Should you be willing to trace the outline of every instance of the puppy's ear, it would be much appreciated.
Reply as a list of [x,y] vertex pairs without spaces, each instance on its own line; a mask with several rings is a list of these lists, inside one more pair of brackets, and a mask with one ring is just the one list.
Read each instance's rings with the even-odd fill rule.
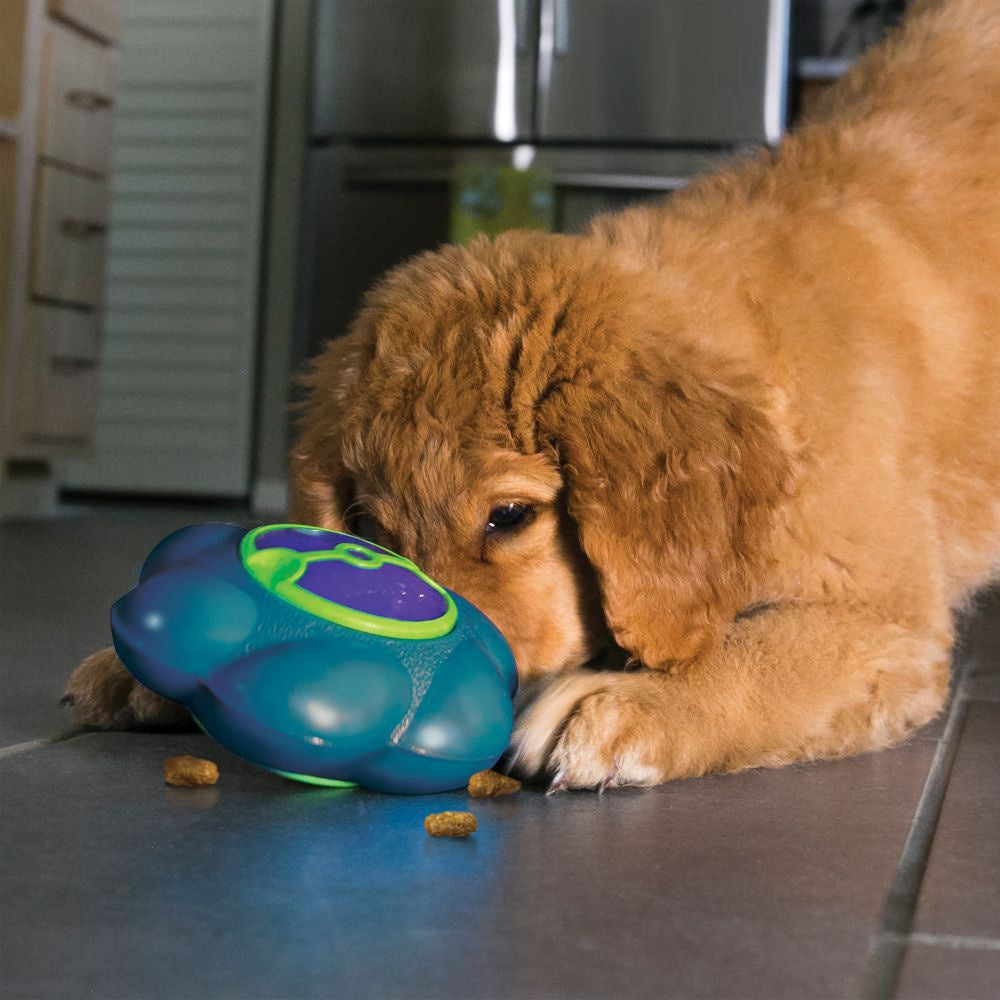
[[751,598],[755,580],[768,561],[768,543],[775,510],[786,490],[790,464],[771,423],[756,402],[752,385],[742,379],[721,377],[706,360],[693,352],[669,362],[638,357],[607,358],[549,386],[538,407],[540,436],[554,447],[567,484],[569,512],[578,525],[582,548],[598,573],[606,618],[619,644],[646,667],[668,669],[710,647],[733,617]]

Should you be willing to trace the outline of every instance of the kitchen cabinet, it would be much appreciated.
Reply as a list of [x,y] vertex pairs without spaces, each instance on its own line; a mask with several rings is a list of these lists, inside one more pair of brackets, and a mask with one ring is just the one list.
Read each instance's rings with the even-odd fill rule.
[[114,113],[120,16],[118,0],[4,0],[4,29],[0,39],[0,409],[0,516],[5,512],[11,468],[31,462],[34,470],[59,457],[87,454],[91,445],[96,414],[104,283],[112,118]]

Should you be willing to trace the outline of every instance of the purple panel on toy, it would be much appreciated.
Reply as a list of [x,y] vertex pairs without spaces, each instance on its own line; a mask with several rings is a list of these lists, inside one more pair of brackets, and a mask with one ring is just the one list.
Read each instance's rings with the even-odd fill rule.
[[299,586],[335,603],[373,615],[405,621],[427,621],[439,618],[447,612],[447,605],[443,596],[405,567],[388,564],[372,569],[355,567],[345,562],[331,560],[311,563],[297,582]]
[[387,550],[373,543],[348,535],[322,529],[277,528],[260,534],[255,540],[255,549],[260,550],[280,547],[299,552],[313,552],[333,549],[343,542],[360,543],[376,551],[386,552]]

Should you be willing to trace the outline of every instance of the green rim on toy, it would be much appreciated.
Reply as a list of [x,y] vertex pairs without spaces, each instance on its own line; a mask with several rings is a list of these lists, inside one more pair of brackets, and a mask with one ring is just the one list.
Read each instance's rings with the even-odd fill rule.
[[[369,547],[356,541],[345,541],[326,549],[305,552],[283,547],[257,549],[257,539],[264,534],[289,529],[336,535],[340,533],[305,525],[275,524],[253,529],[245,535],[240,544],[240,558],[247,571],[258,583],[284,601],[319,618],[355,630],[383,637],[406,639],[434,639],[447,634],[454,628],[457,618],[457,608],[450,594],[410,560],[381,547]],[[437,617],[425,620],[404,620],[375,614],[334,601],[298,585],[311,563],[338,562],[361,570],[377,570],[385,566],[395,566],[407,571],[431,588],[444,601],[445,611]]]

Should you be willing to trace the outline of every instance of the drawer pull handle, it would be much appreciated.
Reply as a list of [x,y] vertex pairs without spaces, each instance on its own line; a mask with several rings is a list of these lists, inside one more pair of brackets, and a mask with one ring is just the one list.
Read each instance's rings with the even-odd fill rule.
[[65,375],[76,374],[83,371],[87,371],[96,368],[97,364],[96,360],[83,358],[63,356],[51,356],[49,360],[51,369],[58,374]]
[[79,239],[86,239],[92,236],[105,234],[106,228],[105,224],[83,219],[65,218],[60,221],[59,228],[61,233],[68,238]]
[[81,89],[73,89],[66,93],[65,98],[67,103],[81,110],[90,112],[108,109],[114,104],[111,98],[96,91]]

